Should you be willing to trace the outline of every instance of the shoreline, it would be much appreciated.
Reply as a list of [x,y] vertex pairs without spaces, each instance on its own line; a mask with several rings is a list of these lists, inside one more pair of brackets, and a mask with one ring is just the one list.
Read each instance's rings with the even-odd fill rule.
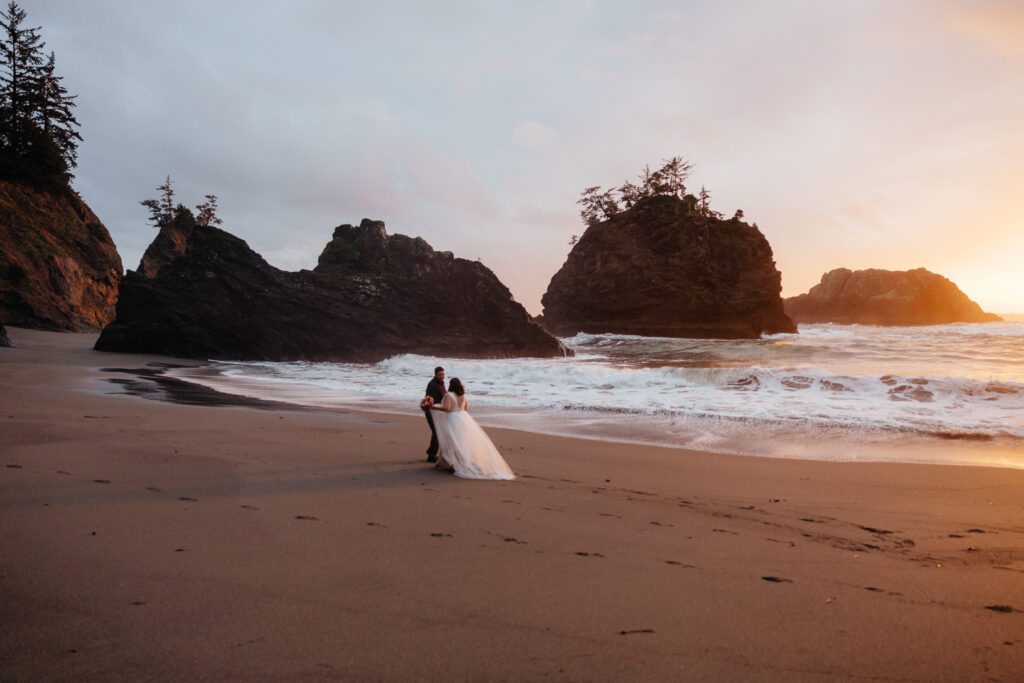
[[[540,435],[612,443],[624,446],[647,446],[770,459],[816,460],[827,462],[882,462],[1024,469],[1022,442],[1008,437],[955,432],[943,433],[909,429],[888,431],[864,428],[811,426],[763,418],[752,421],[744,417],[660,415],[631,409],[589,409],[482,405],[476,400],[473,410],[482,427],[508,429]],[[396,400],[375,395],[359,395],[346,401],[344,392],[324,396],[322,387],[286,383],[270,385],[279,393],[267,393],[256,378],[234,378],[225,374],[215,360],[199,366],[199,375],[178,374],[171,377],[212,390],[222,396],[231,396],[314,410],[342,410],[372,414],[414,416],[413,410],[403,411]],[[292,396],[297,390],[307,390],[302,399]]]
[[436,471],[423,461],[428,432],[421,416],[182,404],[90,390],[109,368],[137,368],[176,359],[92,352],[86,336],[12,329],[15,349],[0,349],[0,533],[6,552],[0,555],[0,678],[19,680],[461,680],[977,680],[1015,680],[1024,659],[1024,471],[1009,468],[892,463],[848,463],[716,454],[661,446],[633,446],[494,428],[487,431],[519,477],[515,482],[470,482]]

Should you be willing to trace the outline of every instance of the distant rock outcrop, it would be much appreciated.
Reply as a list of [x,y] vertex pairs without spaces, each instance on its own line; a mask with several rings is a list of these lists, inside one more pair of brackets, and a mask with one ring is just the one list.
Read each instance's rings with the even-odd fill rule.
[[3,325],[0,325],[0,347],[11,347],[12,344]]
[[582,332],[631,334],[647,336],[710,338],[756,338],[765,333],[796,332],[796,327],[784,313],[781,297],[781,276],[775,266],[770,245],[758,229],[736,218],[725,220],[700,213],[691,197],[656,196],[640,200],[630,209],[589,227],[573,248],[565,264],[552,279],[542,300],[544,309],[540,321],[546,329],[562,337]]
[[0,181],[0,320],[14,326],[50,330],[83,331],[99,330],[112,319],[122,273],[122,263],[109,233],[89,207],[69,189],[45,190],[14,182]]
[[852,271],[844,267],[825,273],[820,282],[806,293],[785,299],[786,312],[798,323],[828,323],[897,326],[935,325],[959,322],[993,322],[1002,320],[999,316],[985,312],[950,280],[923,268],[905,271],[894,271],[875,269]]
[[365,220],[357,227],[348,224],[336,228],[313,271],[286,272],[270,266],[242,240],[217,228],[195,225],[171,225],[164,227],[144,256],[138,272],[128,271],[122,283],[116,320],[105,328],[96,344],[97,350],[160,353],[181,357],[227,359],[373,361],[403,352],[446,357],[562,356],[566,349],[538,326],[495,275],[482,264],[434,251],[423,239],[387,234],[383,222]]

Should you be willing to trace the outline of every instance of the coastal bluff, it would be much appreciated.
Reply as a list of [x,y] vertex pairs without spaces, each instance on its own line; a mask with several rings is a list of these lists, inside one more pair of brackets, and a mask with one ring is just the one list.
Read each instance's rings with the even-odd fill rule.
[[88,206],[70,188],[44,189],[20,182],[0,180],[0,321],[8,325],[54,331],[98,331],[112,320],[122,274],[122,262],[108,231]]
[[937,325],[961,322],[977,323],[1002,321],[999,316],[985,311],[947,278],[922,268],[903,271],[877,269],[855,270],[837,268],[824,274],[819,284],[811,288],[807,293],[787,298],[784,303],[787,314],[797,323],[827,323],[890,326],[912,326]]
[[238,237],[217,228],[179,221],[163,226],[144,256],[138,271],[128,271],[122,283],[116,319],[103,330],[94,348],[103,351],[159,353],[179,357],[231,360],[374,362],[401,353],[446,357],[552,357],[571,353],[535,323],[494,274],[482,264],[434,250],[424,239],[386,233],[384,222],[365,219],[358,225],[337,226],[313,270],[286,272],[273,267]]
[[776,269],[770,244],[759,230],[736,217],[726,220],[699,211],[693,198],[662,195],[642,199],[628,209],[604,221],[590,225],[572,249],[563,267],[553,276],[542,299],[543,313],[539,320],[546,329],[561,337],[581,333],[610,333],[666,337],[715,338],[757,338],[763,334],[796,332],[796,326],[785,314],[781,297],[781,273]]

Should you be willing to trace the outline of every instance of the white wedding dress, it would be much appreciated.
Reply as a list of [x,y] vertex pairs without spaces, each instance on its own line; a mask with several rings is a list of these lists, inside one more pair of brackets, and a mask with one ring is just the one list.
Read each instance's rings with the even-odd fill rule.
[[434,422],[439,444],[439,456],[449,463],[454,469],[454,473],[459,477],[475,479],[496,479],[507,480],[516,479],[514,474],[484,431],[471,415],[465,409],[467,399],[448,392],[441,405],[449,411],[440,410],[434,412]]

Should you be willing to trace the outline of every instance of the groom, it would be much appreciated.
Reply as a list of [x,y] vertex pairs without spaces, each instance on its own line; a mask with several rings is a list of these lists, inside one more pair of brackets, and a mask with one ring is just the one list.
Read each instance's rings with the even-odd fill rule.
[[[443,400],[445,392],[444,379],[445,381],[445,371],[443,367],[437,366],[434,371],[434,377],[428,384],[426,389],[425,396],[431,398],[435,404],[440,404]],[[425,416],[431,431],[431,438],[429,446],[426,452],[428,462],[436,462],[439,446],[436,432],[430,408],[428,406],[424,408]]]

